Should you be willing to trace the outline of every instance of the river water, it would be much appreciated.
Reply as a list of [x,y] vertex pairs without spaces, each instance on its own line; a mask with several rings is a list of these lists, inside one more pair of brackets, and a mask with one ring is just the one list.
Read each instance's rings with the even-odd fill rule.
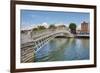
[[45,45],[36,53],[35,54],[35,62],[46,62],[49,61],[47,62],[52,61],[64,61],[79,60],[88,60],[89,58],[89,38],[56,38],[50,41]]

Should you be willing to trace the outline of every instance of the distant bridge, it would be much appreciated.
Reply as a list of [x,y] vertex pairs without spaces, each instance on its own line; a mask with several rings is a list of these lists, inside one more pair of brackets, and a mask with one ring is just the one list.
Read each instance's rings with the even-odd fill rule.
[[81,38],[89,38],[89,34],[78,34],[74,35],[74,37]]

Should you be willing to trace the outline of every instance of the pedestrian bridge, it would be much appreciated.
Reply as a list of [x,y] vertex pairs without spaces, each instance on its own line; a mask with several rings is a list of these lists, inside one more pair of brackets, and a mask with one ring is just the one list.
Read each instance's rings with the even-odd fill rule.
[[[22,62],[26,62],[27,58],[29,57],[28,53],[29,54],[29,49],[30,49],[30,52],[34,52],[35,53],[38,52],[44,45],[47,44],[50,40],[54,39],[55,37],[57,37],[57,36],[74,37],[74,35],[70,33],[70,31],[65,29],[59,30],[56,29],[54,30],[54,29],[52,30],[50,29],[50,30],[44,30],[44,31],[40,31],[40,32],[29,31],[26,33],[26,35],[24,35],[24,37],[27,36],[26,38],[23,39],[23,40],[26,40],[27,39],[28,40],[21,43],[21,52],[24,52],[24,54],[23,53],[21,53],[21,56],[22,56]],[[28,55],[28,57],[26,58],[25,54]],[[31,57],[31,54],[30,54],[30,57]],[[27,52],[28,54],[26,54]],[[24,58],[26,58],[26,60]],[[23,38],[23,37],[22,38]],[[28,39],[27,39],[28,38]],[[25,56],[25,57],[24,56]]]
[[40,33],[36,33],[30,32],[31,40],[27,42],[21,44],[21,48],[32,46],[34,49],[36,53],[39,49],[40,48],[44,45],[49,41],[53,39],[58,36],[63,36],[70,37],[74,37],[73,33],[72,35],[68,30],[46,30],[46,31],[39,34]]

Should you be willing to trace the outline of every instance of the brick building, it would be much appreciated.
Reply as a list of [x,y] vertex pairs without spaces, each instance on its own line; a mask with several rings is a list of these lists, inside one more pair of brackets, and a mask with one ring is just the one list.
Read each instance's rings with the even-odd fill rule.
[[88,23],[84,21],[85,22],[81,23],[81,33],[89,33],[89,24]]

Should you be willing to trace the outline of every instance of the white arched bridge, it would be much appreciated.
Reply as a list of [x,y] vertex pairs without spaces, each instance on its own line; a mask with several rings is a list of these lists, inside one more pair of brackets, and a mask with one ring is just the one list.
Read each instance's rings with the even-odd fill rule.
[[[30,35],[31,39],[30,37],[31,40],[27,42],[21,44],[21,48],[32,46],[34,49],[36,53],[39,49],[40,48],[44,45],[49,41],[53,39],[58,36],[72,37],[73,37],[75,36],[68,31],[66,30],[45,30],[45,32],[42,31],[42,33],[34,33],[31,31],[30,31]],[[28,36],[29,34],[29,33],[27,34]],[[23,40],[24,40],[24,39],[23,38]]]
[[60,29],[62,30],[58,29],[49,29],[47,30],[46,28],[46,30],[35,32],[31,30],[32,31],[28,31],[22,34],[21,35],[22,39],[21,37],[21,62],[29,62],[33,60],[33,56],[31,56],[35,54],[34,53],[38,52],[41,48],[51,40],[58,36],[70,37],[74,37],[75,36],[71,33],[70,32],[69,30],[65,29]]

